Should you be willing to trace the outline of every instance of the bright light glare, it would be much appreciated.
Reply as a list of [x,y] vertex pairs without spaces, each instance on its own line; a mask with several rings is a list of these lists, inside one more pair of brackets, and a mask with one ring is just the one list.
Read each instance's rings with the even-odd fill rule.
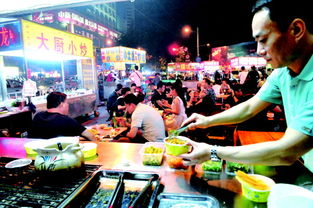
[[177,55],[180,47],[177,43],[173,43],[168,46],[168,50],[169,54],[173,56]]
[[192,32],[192,28],[188,25],[184,26],[182,29],[182,33],[183,37],[188,37]]
[[113,41],[111,39],[107,39],[106,42],[107,47],[108,46],[112,46],[113,45]]

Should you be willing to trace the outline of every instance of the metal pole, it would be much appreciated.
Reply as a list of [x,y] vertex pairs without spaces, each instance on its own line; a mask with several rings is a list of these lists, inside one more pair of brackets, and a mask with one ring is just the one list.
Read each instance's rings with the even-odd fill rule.
[[197,57],[200,57],[199,48],[199,29],[198,26],[196,31],[197,33]]

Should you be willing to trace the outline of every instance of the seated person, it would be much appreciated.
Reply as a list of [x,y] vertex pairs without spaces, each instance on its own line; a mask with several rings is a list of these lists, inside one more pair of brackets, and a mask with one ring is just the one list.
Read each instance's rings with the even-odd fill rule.
[[123,87],[121,90],[121,96],[118,97],[117,102],[117,107],[116,116],[121,117],[119,116],[124,116],[126,110],[125,110],[126,108],[124,100],[124,98],[127,94],[131,93],[131,91],[129,87]]
[[154,92],[151,98],[151,102],[154,106],[160,110],[164,110],[162,109],[166,108],[170,107],[166,99],[165,92],[165,85],[164,83],[160,81],[157,85],[157,88]]
[[187,119],[187,116],[185,112],[186,108],[185,110],[186,102],[184,96],[183,89],[182,87],[176,84],[173,84],[171,87],[170,95],[173,97],[173,101],[170,109],[166,109],[164,110],[166,114],[172,114],[167,118],[165,120],[165,126],[167,131],[172,130],[179,129],[184,120]]
[[158,141],[162,141],[165,137],[165,129],[163,120],[159,112],[152,107],[145,104],[140,103],[137,97],[133,94],[127,94],[125,98],[126,109],[129,114],[131,114],[131,124],[130,131],[125,135],[129,138],[120,138],[119,141],[126,142],[136,142],[143,143],[149,141],[153,142]]
[[204,115],[209,115],[213,114],[216,110],[216,105],[215,107],[216,102],[216,98],[215,93],[212,87],[212,82],[208,79],[206,78],[202,80],[201,90],[199,94],[200,99],[199,100],[195,105],[190,107],[188,113],[196,113],[194,112]]
[[47,111],[38,112],[34,117],[32,123],[30,132],[29,137],[34,138],[46,138],[44,139],[52,138],[60,136],[82,136],[89,140],[96,140],[93,134],[88,131],[85,127],[81,125],[74,119],[68,116],[69,105],[66,98],[67,96],[66,94],[59,92],[51,92],[47,97]]

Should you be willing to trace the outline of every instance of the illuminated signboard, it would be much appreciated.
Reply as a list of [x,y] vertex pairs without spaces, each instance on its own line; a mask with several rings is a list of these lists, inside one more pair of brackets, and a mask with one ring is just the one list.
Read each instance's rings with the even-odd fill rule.
[[231,60],[231,66],[235,68],[238,68],[242,66],[253,66],[253,65],[257,67],[266,66],[267,62],[266,61],[263,57],[237,57],[232,59]]
[[22,49],[21,34],[20,22],[18,21],[14,21],[16,22],[9,22],[0,24],[0,51],[2,51],[17,50]]
[[61,31],[56,29],[47,27],[39,24],[23,20],[22,21],[22,27],[23,35],[24,49],[28,51],[38,51],[68,55],[78,56],[83,57],[93,57],[93,44],[92,40],[84,37],[66,32]]
[[177,71],[198,71],[203,70],[203,64],[201,63],[191,62],[189,63],[170,63],[169,62],[168,67],[171,72],[172,70]]
[[125,47],[119,47],[102,48],[101,50],[101,54],[102,62],[129,62],[146,63],[146,51],[142,50],[129,48]]

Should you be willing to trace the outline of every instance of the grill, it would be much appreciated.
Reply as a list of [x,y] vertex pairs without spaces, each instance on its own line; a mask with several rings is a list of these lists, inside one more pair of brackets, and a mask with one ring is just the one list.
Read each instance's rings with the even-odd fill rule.
[[15,159],[12,158],[0,158],[0,208],[7,208],[20,207],[29,208],[27,207],[36,208],[43,208],[64,207],[69,205],[71,201],[77,194],[81,188],[86,185],[94,172],[99,169],[100,166],[96,165],[86,165],[82,168],[74,170],[48,174],[41,173],[35,170],[33,163],[24,168],[6,169],[4,165]]

